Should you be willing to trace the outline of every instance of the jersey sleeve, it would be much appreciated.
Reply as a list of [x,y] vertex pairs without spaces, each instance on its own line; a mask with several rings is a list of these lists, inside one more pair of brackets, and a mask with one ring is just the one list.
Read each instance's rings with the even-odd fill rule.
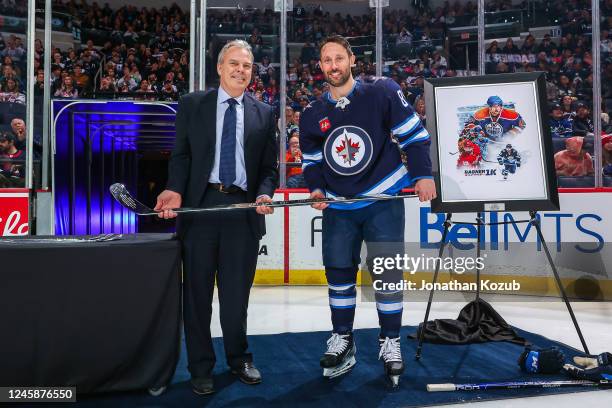
[[385,79],[380,81],[384,88],[385,96],[385,102],[387,107],[389,128],[391,129],[392,135],[397,141],[401,150],[406,154],[408,171],[409,170],[412,181],[424,178],[432,178],[432,168],[429,149],[431,143],[429,134],[422,124],[419,117],[404,96],[401,89],[397,83],[390,79]]
[[302,170],[305,181],[311,192],[317,189],[325,191],[326,184],[322,173],[323,151],[323,139],[315,131],[315,119],[312,114],[311,108],[307,108],[302,114],[300,118],[299,128],[300,140],[300,145],[302,152]]

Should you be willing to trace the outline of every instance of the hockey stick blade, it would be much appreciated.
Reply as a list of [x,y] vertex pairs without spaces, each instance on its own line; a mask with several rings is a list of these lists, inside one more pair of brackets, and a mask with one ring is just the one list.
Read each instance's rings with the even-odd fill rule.
[[457,384],[450,383],[436,384],[427,384],[427,390],[430,392],[455,391],[478,391],[496,389],[538,388],[582,387],[588,387],[609,386],[609,383],[597,382],[585,380],[561,380],[559,381],[520,381],[512,382]]
[[[183,207],[172,210],[176,213],[187,213],[247,209],[251,209],[259,207],[268,207],[272,208],[283,207],[305,206],[317,203],[351,203],[365,201],[379,201],[419,197],[416,195],[401,195],[395,196],[377,195],[375,196],[349,198],[330,198],[304,199],[280,201],[274,201],[266,203],[243,203],[227,205],[222,205],[203,208],[193,208]],[[123,206],[133,211],[138,215],[144,216],[160,214],[134,198],[123,184],[119,183],[114,183],[110,188],[111,195]]]

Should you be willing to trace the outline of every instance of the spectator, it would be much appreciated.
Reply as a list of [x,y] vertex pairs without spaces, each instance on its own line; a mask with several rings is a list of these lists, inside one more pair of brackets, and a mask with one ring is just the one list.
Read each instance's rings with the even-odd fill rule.
[[108,94],[113,93],[117,91],[117,89],[114,82],[112,78],[107,76],[108,77],[103,77],[100,82],[99,93],[108,97]]
[[26,126],[24,120],[19,118],[14,118],[11,122],[11,127],[13,136],[15,137],[14,141],[15,147],[19,150],[26,150],[26,135],[27,137]]
[[62,98],[78,98],[78,90],[74,86],[72,76],[66,75],[63,80],[61,87],[55,92],[54,96]]
[[551,106],[551,112],[549,121],[550,131],[552,137],[564,138],[572,136],[573,129],[572,120],[564,117],[564,113],[561,105],[557,103]]
[[585,176],[594,174],[593,163],[591,155],[583,149],[584,137],[580,136],[574,136],[566,140],[566,149],[554,154],[555,168],[557,176]]
[[539,46],[537,48],[537,52],[543,52],[547,55],[550,55],[553,49],[557,47],[555,43],[551,41],[551,38],[550,34],[545,34],[543,39]]
[[570,119],[574,118],[576,113],[574,108],[573,103],[574,100],[572,96],[568,95],[563,95],[561,99],[561,105],[563,110],[564,118]]
[[166,80],[163,87],[160,92],[162,96],[165,100],[171,100],[175,97],[177,93],[177,89],[170,80]]
[[300,110],[292,110],[292,115],[291,117],[287,123],[286,133],[287,137],[287,142],[291,136],[296,130],[299,132],[299,121],[301,113]]
[[21,93],[19,89],[19,85],[16,79],[12,78],[8,78],[5,82],[3,82],[0,88],[0,102],[9,102],[13,103],[26,104],[25,94]]
[[576,115],[573,121],[573,131],[575,135],[585,136],[594,132],[594,125],[592,120],[590,116],[590,111],[586,104],[582,103],[578,103],[576,111]]
[[507,54],[520,54],[520,50],[519,49],[514,43],[512,38],[508,38],[506,41],[505,45],[502,50],[502,53]]
[[121,89],[122,88],[126,87],[129,91],[135,90],[136,89],[138,85],[132,76],[131,71],[130,73],[130,68],[126,66],[124,66],[123,71],[123,76],[117,82],[117,87]]
[[15,136],[6,132],[2,132],[0,135],[0,184],[8,185],[6,187],[19,187],[24,185],[25,169],[25,159],[26,155],[24,150],[18,150],[15,146]]
[[425,100],[424,99],[421,95],[415,99],[415,105],[414,103],[415,111],[419,117],[423,125],[423,127],[426,127]]
[[[287,105],[285,109],[285,122],[287,127],[288,127],[292,120],[294,111],[291,107],[292,106]],[[279,117],[277,128],[280,135],[281,123],[280,119]],[[298,122],[298,126],[299,128],[299,124]]]
[[74,65],[74,69],[73,73],[74,83],[79,91],[82,93],[89,93],[91,85],[90,84],[90,77],[87,73],[82,70],[82,64],[78,63]]
[[36,78],[34,86],[34,93],[36,97],[42,97],[44,94],[45,85],[44,84],[44,71],[40,70],[36,73]]
[[[289,147],[286,153],[286,163],[292,163],[296,164],[302,162],[302,153],[300,149],[299,138],[299,129],[294,131],[289,139]],[[292,165],[287,167],[287,188],[305,188],[306,186],[301,166]]]

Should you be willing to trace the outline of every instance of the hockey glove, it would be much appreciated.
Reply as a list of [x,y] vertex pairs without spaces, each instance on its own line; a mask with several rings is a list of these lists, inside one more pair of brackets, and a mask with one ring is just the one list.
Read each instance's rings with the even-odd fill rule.
[[522,165],[520,164],[522,163],[518,162],[516,163],[517,167],[520,167]]
[[606,352],[596,356],[594,355],[582,356],[584,357],[577,356],[572,359],[576,365],[566,364],[563,367],[564,371],[569,375],[574,378],[582,380],[587,380],[599,382],[612,382],[612,353]]
[[555,346],[544,349],[532,349],[527,346],[519,358],[518,363],[522,371],[530,373],[538,373],[549,374],[558,373],[563,367],[565,357],[562,351]]

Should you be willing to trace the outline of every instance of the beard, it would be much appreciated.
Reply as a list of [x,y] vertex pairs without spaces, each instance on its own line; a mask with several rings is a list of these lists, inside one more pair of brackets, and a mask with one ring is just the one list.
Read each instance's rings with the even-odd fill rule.
[[[324,75],[327,82],[331,85],[335,87],[340,87],[347,83],[350,77],[350,69],[348,69],[344,72],[337,70],[329,72],[325,72]],[[341,77],[340,78],[336,80],[331,77],[331,74],[337,73],[335,72],[339,72],[341,73]]]

